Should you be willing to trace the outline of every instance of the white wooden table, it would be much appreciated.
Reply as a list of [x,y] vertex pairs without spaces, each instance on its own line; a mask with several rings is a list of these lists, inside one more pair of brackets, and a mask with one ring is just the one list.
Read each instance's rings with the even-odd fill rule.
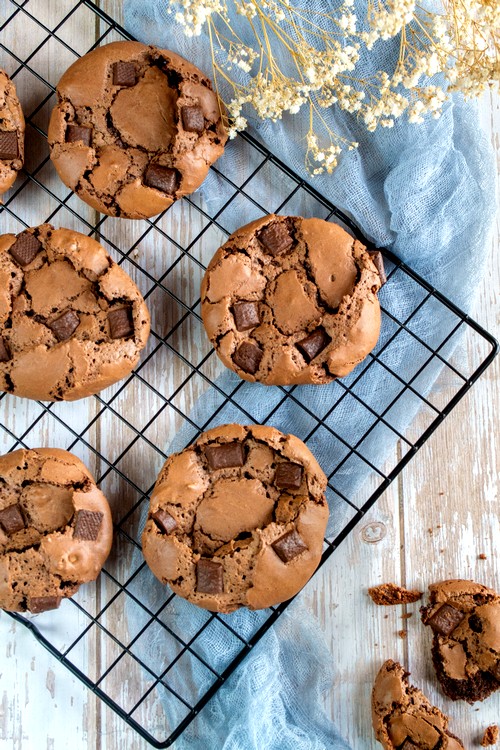
[[[429,659],[429,635],[420,622],[417,605],[387,608],[374,606],[366,593],[367,586],[389,581],[424,590],[429,582],[450,577],[466,577],[500,588],[500,527],[498,505],[500,462],[500,360],[496,361],[436,432],[352,534],[314,578],[302,595],[318,618],[332,654],[337,676],[324,705],[355,750],[374,750],[378,746],[373,737],[370,718],[370,696],[373,679],[384,658],[399,659],[412,673],[413,680],[452,717],[451,730],[464,739],[467,748],[476,747],[486,725],[500,721],[500,692],[481,705],[452,704],[438,692]],[[89,750],[97,748],[139,750],[148,746],[102,703],[36,642],[27,630],[0,613],[0,748],[10,749]],[[500,331],[499,223],[497,219],[486,276],[479,293],[474,317],[498,338]],[[482,121],[496,149],[497,171],[500,159],[500,109],[498,97],[486,97],[481,105]],[[75,18],[66,41],[82,49],[92,43],[96,31]],[[41,20],[72,6],[70,0],[30,0],[39,10]],[[49,49],[38,63],[41,69],[62,73],[64,65]],[[11,33],[30,41],[31,28],[17,24]],[[106,0],[100,5],[109,12],[120,12],[119,0]],[[382,530],[381,539],[374,543],[371,524]],[[40,206],[34,206],[33,223],[40,221]],[[37,91],[20,92],[35,101]],[[12,60],[0,61],[1,66],[12,69]],[[7,0],[0,0],[6,12]]]

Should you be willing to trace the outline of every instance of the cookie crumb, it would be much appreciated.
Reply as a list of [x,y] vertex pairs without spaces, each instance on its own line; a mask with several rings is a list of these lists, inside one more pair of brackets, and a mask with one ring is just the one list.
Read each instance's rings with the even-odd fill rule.
[[405,630],[399,630],[397,634],[401,639],[405,639],[407,636],[407,631]]
[[478,555],[478,559],[482,560],[486,560],[487,558],[486,554],[485,553],[481,553]]
[[401,619],[405,619],[404,620],[411,618],[413,615],[413,613],[412,612],[408,613],[405,613],[401,615]]
[[422,598],[422,592],[414,590],[410,590],[392,583],[385,583],[368,589],[368,593],[375,604],[384,606],[407,603],[413,603]]
[[498,741],[499,735],[499,728],[497,724],[491,725],[486,728],[483,738],[481,742],[481,746],[484,747],[495,745]]

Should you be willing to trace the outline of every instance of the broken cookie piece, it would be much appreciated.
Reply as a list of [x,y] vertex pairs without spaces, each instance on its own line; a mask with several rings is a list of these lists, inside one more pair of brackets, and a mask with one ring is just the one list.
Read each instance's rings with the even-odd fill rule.
[[464,750],[463,742],[448,730],[448,717],[432,704],[418,688],[409,684],[407,679],[409,675],[398,662],[388,660],[381,667],[375,680],[372,693],[372,722],[376,738],[385,750]]
[[497,724],[488,726],[484,732],[481,742],[481,747],[488,747],[497,744],[499,737],[499,728]]
[[292,435],[285,435],[271,427],[228,424],[204,432],[191,446],[169,458],[161,470],[151,497],[148,519],[142,536],[143,554],[154,575],[177,594],[206,609],[226,613],[243,606],[255,609],[269,607],[291,598],[303,587],[319,564],[329,509],[325,497],[326,477],[304,443]]
[[461,699],[471,703],[483,700],[493,692],[500,689],[500,631],[498,625],[500,621],[500,596],[494,590],[476,582],[458,579],[442,581],[429,586],[430,603],[421,609],[422,621],[433,630],[432,657],[437,676],[444,693],[453,700]]
[[62,599],[74,595],[81,584],[96,579],[110,551],[113,532],[111,514],[107,501],[88,470],[77,457],[66,451],[48,448],[18,450],[0,457],[0,568],[2,572],[2,584],[0,588],[0,608],[9,611],[40,613],[59,608]]
[[201,288],[203,322],[208,336],[222,362],[244,379],[269,385],[324,384],[349,374],[372,350],[379,336],[381,316],[377,294],[382,282],[380,268],[381,254],[374,255],[338,225],[317,218],[269,215],[240,228],[217,251],[208,265]]
[[375,604],[385,606],[417,602],[422,596],[422,592],[415,590],[410,590],[392,583],[385,583],[368,589],[368,593],[372,600]]

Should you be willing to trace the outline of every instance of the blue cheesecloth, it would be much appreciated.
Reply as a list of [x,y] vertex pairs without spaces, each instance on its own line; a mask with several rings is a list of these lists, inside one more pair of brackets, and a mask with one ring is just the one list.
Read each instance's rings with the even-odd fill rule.
[[[346,137],[359,143],[359,148],[342,156],[334,174],[311,177],[304,168],[305,140],[309,125],[307,110],[273,123],[252,123],[250,130],[269,150],[350,217],[376,246],[386,246],[464,311],[469,311],[483,271],[496,204],[494,162],[490,143],[479,127],[476,107],[455,94],[438,120],[427,117],[422,125],[411,125],[403,115],[392,129],[379,128],[372,134],[351,114],[326,109],[324,117]],[[317,623],[301,603],[300,594],[183,734],[174,747],[199,750],[341,750],[349,747],[320,707],[321,697],[333,684],[333,664]],[[125,27],[138,40],[172,50],[189,59],[212,78],[210,47],[206,36],[187,37],[167,9],[167,0],[124,0]],[[398,39],[388,43],[378,42],[371,53],[363,52],[356,72],[368,76],[379,69],[391,70],[399,50]],[[383,370],[372,370],[356,385],[360,399],[371,404],[382,398],[387,404],[399,385],[388,383]],[[381,302],[388,294],[400,320],[415,307],[413,287],[403,275],[395,275],[381,292]],[[271,389],[247,382],[238,390],[238,402],[249,409],[256,422],[267,419]],[[271,419],[272,426],[305,438],[310,428],[300,409],[290,398]],[[324,415],[338,395],[334,384],[317,387],[300,386],[293,394],[317,414]],[[206,613],[178,598],[174,614],[177,632],[193,632],[205,622]],[[441,344],[445,322],[423,310],[412,319],[420,336],[433,347]],[[404,377],[411,376],[415,343],[408,336],[391,349],[389,366]],[[361,434],[369,426],[350,403],[335,410],[335,422],[343,425],[344,433]],[[401,397],[390,419],[403,435],[419,407],[410,394]],[[219,405],[219,394],[212,388],[196,402],[190,417],[197,424],[206,424]],[[242,611],[224,617],[240,634],[251,636],[267,614]],[[210,654],[211,662],[223,668],[231,656],[222,633],[219,643],[215,637],[198,640],[198,649]],[[325,470],[338,458],[320,430],[307,443]],[[368,478],[368,471],[353,473],[348,470],[335,476],[335,483],[348,497]],[[381,460],[394,446],[395,434],[375,434],[365,451]],[[209,212],[221,189],[218,176],[212,171],[199,191]],[[249,422],[230,401],[207,426],[231,422]],[[232,172],[244,171],[247,152],[237,140],[230,144]],[[202,686],[204,678],[195,659],[189,669],[172,679]],[[165,589],[156,581],[145,595],[152,608],[165,598]],[[181,450],[194,436],[184,427],[165,451]],[[426,369],[420,391],[428,391],[440,371],[438,363]],[[230,392],[238,381],[236,374],[226,372],[216,382],[223,392]],[[228,233],[253,218],[234,213],[225,216]],[[320,10],[336,8],[326,0],[302,0],[294,5]],[[335,498],[329,498],[332,519],[327,533],[335,532]],[[234,27],[241,32],[241,21],[233,12]],[[231,98],[222,84],[220,91],[223,98]],[[175,725],[175,709],[170,706],[171,720]],[[239,80],[244,82],[246,74],[238,69]],[[366,10],[366,2],[357,2],[355,6]],[[154,652],[155,643],[144,646]]]

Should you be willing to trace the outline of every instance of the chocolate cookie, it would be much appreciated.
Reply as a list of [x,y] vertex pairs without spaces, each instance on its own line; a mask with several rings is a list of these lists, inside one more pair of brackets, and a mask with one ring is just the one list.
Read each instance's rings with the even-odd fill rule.
[[0,69],[0,196],[8,190],[15,181],[18,171],[22,168],[24,161],[24,144],[25,122],[21,107],[14,84],[6,73]]
[[472,581],[462,580],[448,580],[429,586],[430,604],[421,610],[423,622],[433,630],[432,656],[438,679],[445,694],[453,700],[461,699],[471,703],[482,700],[500,688],[500,597],[494,590]]
[[238,229],[215,254],[208,267],[201,286],[203,321],[208,335],[222,361],[246,380],[278,385],[306,383],[323,384],[348,374],[375,347],[380,331],[380,310],[377,294],[382,281],[373,258],[359,241],[355,240],[337,225],[319,219],[270,215]]
[[0,607],[5,610],[37,613],[57,608],[63,598],[73,596],[81,583],[94,580],[98,575],[110,551],[112,540],[112,520],[108,503],[88,470],[76,456],[64,450],[45,448],[30,450],[18,450],[0,457]]
[[449,719],[437,707],[433,706],[421,691],[407,682],[408,674],[396,661],[388,660],[382,666],[375,680],[372,695],[372,721],[376,737],[385,750],[464,750],[463,742],[447,730]]
[[193,65],[174,53],[135,42],[123,41],[108,44],[93,50],[75,62],[63,75],[57,87],[58,103],[51,116],[48,133],[51,157],[62,181],[92,207],[105,214],[127,218],[145,218],[158,214],[179,198],[196,190],[205,178],[211,164],[222,154],[227,137],[222,121],[220,104],[208,78]]
[[202,434],[194,444],[168,459],[160,473],[151,497],[149,513],[142,539],[145,559],[156,577],[191,602],[212,611],[230,612],[242,606],[256,609],[268,607],[291,598],[303,587],[319,564],[328,516],[328,507],[325,499],[326,477],[307,447],[297,438],[266,426],[243,426],[232,424],[215,428]]
[[136,364],[149,335],[149,315],[141,294],[129,276],[115,263],[98,242],[73,230],[56,229],[46,224],[25,231],[16,236],[11,234],[0,235],[0,389],[19,396],[48,401],[78,399],[95,393],[126,376]]

